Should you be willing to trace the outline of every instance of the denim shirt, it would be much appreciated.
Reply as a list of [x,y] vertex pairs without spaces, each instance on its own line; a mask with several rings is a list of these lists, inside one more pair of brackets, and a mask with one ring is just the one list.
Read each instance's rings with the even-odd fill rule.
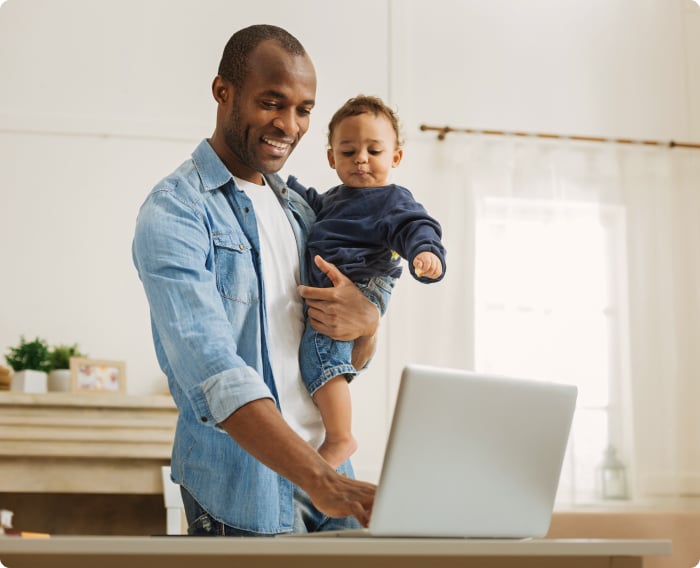
[[[235,183],[231,174],[205,139],[184,164],[154,187],[139,211],[132,249],[133,259],[148,298],[155,352],[179,411],[172,456],[172,474],[214,518],[235,528],[267,534],[291,531],[293,523],[293,485],[281,477],[246,452],[217,425],[242,406],[256,399],[271,398],[280,407],[267,351],[267,327],[257,222],[250,199]],[[301,197],[288,189],[277,174],[265,178],[278,197],[294,231],[301,264],[301,274],[305,274],[304,253],[307,234],[315,215]],[[344,468],[351,474],[349,463]]]

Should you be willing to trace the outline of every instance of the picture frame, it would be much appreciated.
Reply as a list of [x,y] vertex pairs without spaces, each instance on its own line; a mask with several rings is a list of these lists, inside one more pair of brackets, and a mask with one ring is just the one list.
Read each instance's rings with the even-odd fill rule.
[[95,359],[75,357],[70,357],[71,391],[75,393],[101,393],[122,394],[126,393],[126,377],[125,362],[121,361]]

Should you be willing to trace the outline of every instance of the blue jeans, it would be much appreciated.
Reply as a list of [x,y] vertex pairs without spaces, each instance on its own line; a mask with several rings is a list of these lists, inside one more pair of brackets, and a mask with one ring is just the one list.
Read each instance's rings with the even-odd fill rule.
[[[336,341],[314,330],[307,321],[300,347],[300,368],[303,381],[308,391],[311,395],[333,377],[344,375],[349,383],[358,372],[352,365],[352,350],[354,345],[354,341]],[[385,314],[396,279],[388,276],[380,276],[371,278],[365,281],[355,282],[366,297],[379,308],[381,315]]]
[[[360,528],[360,524],[354,517],[336,518],[327,517],[318,511],[311,502],[307,494],[300,489],[296,487],[294,503],[294,520],[293,533],[301,533]],[[251,537],[272,537],[276,535],[252,532],[232,527],[214,519],[210,514],[206,512],[184,487],[180,486],[181,493],[187,519],[189,536],[228,536]]]

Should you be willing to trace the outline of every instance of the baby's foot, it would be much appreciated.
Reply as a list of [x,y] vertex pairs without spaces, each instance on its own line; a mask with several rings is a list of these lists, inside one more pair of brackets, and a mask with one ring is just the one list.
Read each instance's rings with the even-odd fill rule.
[[350,437],[336,440],[329,440],[327,437],[319,449],[320,454],[334,469],[338,469],[343,462],[344,462],[357,450],[358,444],[355,438],[351,436]]

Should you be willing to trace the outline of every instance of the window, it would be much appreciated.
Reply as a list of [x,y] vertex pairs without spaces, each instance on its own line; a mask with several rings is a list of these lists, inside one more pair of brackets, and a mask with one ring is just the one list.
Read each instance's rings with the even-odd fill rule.
[[578,403],[558,495],[559,502],[586,502],[597,498],[596,469],[609,442],[618,447],[622,444],[620,399],[626,366],[626,316],[624,244],[625,229],[624,210],[614,206],[580,203],[498,198],[487,198],[481,202],[476,219],[475,315],[475,366],[479,371],[576,384],[579,389]]

